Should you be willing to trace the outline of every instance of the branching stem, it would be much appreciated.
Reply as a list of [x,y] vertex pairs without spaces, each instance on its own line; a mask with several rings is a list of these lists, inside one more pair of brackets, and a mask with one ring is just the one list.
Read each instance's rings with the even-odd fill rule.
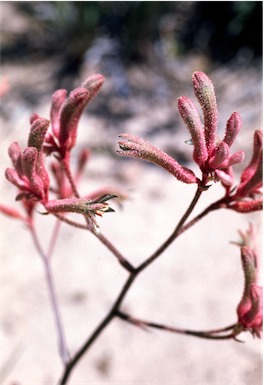
[[[119,318],[141,328],[153,328],[162,330],[174,333],[189,335],[195,336],[199,338],[212,339],[230,339],[234,338],[233,328],[237,325],[233,324],[227,327],[216,330],[202,331],[196,331],[187,329],[177,328],[162,324],[139,319],[131,316],[123,312],[119,311],[116,314]],[[231,333],[223,334],[224,332],[228,332],[231,330],[233,331]]]
[[117,257],[119,261],[126,269],[130,271],[130,274],[112,308],[103,320],[84,344],[78,351],[72,359],[66,364],[63,376],[58,385],[64,385],[66,384],[73,369],[77,363],[87,351],[92,344],[96,339],[110,323],[114,318],[120,314],[119,310],[123,300],[127,294],[131,286],[140,272],[141,272],[162,254],[165,250],[176,238],[179,234],[181,228],[193,210],[199,199],[203,190],[198,186],[194,197],[191,203],[179,222],[175,229],[171,235],[156,252],[151,255],[147,260],[136,268],[133,268],[131,264],[126,261],[126,259],[124,263],[123,257],[117,253],[116,249],[103,237],[99,238]]

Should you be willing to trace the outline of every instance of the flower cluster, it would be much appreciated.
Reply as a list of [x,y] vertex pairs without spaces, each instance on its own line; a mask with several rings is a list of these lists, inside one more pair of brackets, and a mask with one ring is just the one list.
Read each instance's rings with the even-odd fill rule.
[[[75,175],[71,174],[69,162],[71,151],[75,145],[79,120],[86,105],[98,92],[104,82],[104,78],[100,73],[89,77],[82,85],[71,92],[68,97],[65,89],[58,90],[53,94],[50,115],[50,121],[33,113],[30,118],[31,127],[27,146],[23,151],[17,142],[11,144],[8,151],[14,167],[6,169],[6,178],[19,189],[17,200],[21,200],[23,205],[26,210],[27,216],[22,215],[15,209],[1,205],[0,210],[4,213],[23,220],[32,224],[32,215],[37,202],[41,203],[49,213],[56,214],[60,213],[63,215],[67,212],[74,212],[82,214],[87,218],[92,220],[93,225],[97,226],[93,216],[113,211],[106,201],[112,198],[116,198],[117,189],[109,188],[110,192],[104,188],[86,195],[84,198],[80,198],[76,188],[85,166],[89,158],[89,149],[82,149],[77,160],[77,169]],[[46,163],[46,156],[55,154],[56,161],[50,162],[49,169]],[[49,193],[54,193],[57,199],[49,199]],[[51,186],[51,180],[56,184]],[[121,198],[126,196],[121,193]]]
[[64,89],[57,90],[52,97],[52,101],[50,117],[51,123],[51,129],[45,139],[45,151],[48,153],[57,152],[63,160],[68,157],[72,148],[73,148],[76,142],[78,125],[82,112],[89,101],[97,95],[104,82],[104,78],[100,73],[89,77],[82,85],[83,86],[73,90],[67,98],[67,91]]
[[49,121],[43,118],[37,118],[32,124],[28,141],[28,145],[22,152],[18,143],[15,142],[9,146],[9,155],[13,163],[14,169],[8,168],[6,171],[6,178],[17,187],[21,193],[17,198],[18,199],[25,197],[33,197],[37,200],[45,202],[48,200],[49,178],[48,173],[43,162],[43,146],[45,135],[49,125]]
[[242,173],[241,179],[238,187],[234,188],[234,177],[233,166],[240,163],[244,160],[244,151],[238,151],[231,154],[231,147],[235,140],[242,126],[242,120],[240,116],[237,112],[233,112],[228,120],[226,125],[224,138],[218,141],[217,130],[218,112],[215,93],[213,85],[210,79],[202,72],[196,71],[192,76],[194,91],[203,112],[203,123],[201,120],[197,109],[194,103],[188,97],[183,96],[178,99],[178,107],[180,115],[189,130],[191,137],[191,142],[194,148],[193,153],[193,159],[200,169],[202,174],[200,178],[190,169],[182,166],[173,158],[141,138],[132,134],[124,133],[119,136],[124,140],[118,142],[121,151],[118,151],[120,155],[139,158],[156,164],[162,167],[172,174],[180,181],[187,183],[197,183],[202,189],[208,187],[210,181],[221,181],[222,184],[226,191],[226,199],[222,206],[228,208],[241,212],[247,212],[262,209],[262,199],[257,199],[256,195],[261,193],[262,179],[262,132],[257,130],[254,135],[253,155],[249,164]]
[[193,158],[200,168],[203,174],[203,179],[207,181],[209,176],[215,180],[220,180],[226,186],[231,186],[234,181],[231,166],[240,163],[244,160],[244,151],[239,151],[231,155],[230,149],[242,125],[242,120],[238,113],[234,112],[227,122],[225,135],[222,141],[217,141],[217,132],[218,112],[215,94],[213,85],[210,79],[202,72],[194,72],[192,79],[193,81],[194,92],[203,110],[204,124],[201,121],[197,110],[193,102],[188,98],[184,96],[178,99],[178,104],[179,112],[182,118],[190,132],[194,149],[193,154]]

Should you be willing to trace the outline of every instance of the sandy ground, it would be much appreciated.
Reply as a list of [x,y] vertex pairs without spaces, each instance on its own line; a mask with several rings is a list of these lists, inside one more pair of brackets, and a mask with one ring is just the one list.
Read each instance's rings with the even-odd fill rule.
[[[162,149],[173,151],[187,162],[191,159],[191,148],[183,143],[189,137],[181,123],[177,132],[166,129],[154,130],[164,126],[176,113],[176,98],[183,94],[176,93],[173,102],[155,105],[155,101],[142,103],[141,99],[128,107],[133,110],[132,117],[118,123],[91,114],[82,119],[79,131],[79,146],[91,145],[95,150],[86,172],[82,192],[90,191],[102,185],[116,185],[129,192],[130,198],[122,209],[113,204],[116,211],[99,220],[102,231],[128,259],[132,264],[139,265],[169,236],[194,194],[193,186],[183,185],[164,171],[143,163],[118,158],[115,152],[119,132],[128,132],[146,136]],[[243,279],[239,249],[228,242],[238,240],[237,229],[246,230],[250,221],[255,222],[260,235],[260,214],[239,215],[233,212],[219,211],[208,216],[182,236],[152,265],[139,276],[123,303],[123,309],[136,317],[184,328],[203,330],[227,326],[236,321],[236,307],[243,292]],[[231,341],[211,341],[154,330],[144,331],[116,318],[102,334],[74,371],[69,385],[260,385],[262,381],[261,342],[245,332],[240,338],[246,343]],[[1,216],[1,385],[55,385],[62,373],[62,365],[59,357],[52,313],[50,309],[42,264],[34,248],[30,235],[20,222]],[[90,234],[63,225],[53,258],[53,272],[70,353],[76,351],[107,313],[126,279],[127,275],[107,249]],[[210,74],[219,93],[220,126],[223,132],[226,120],[234,110],[240,112],[245,123],[236,147],[245,148],[248,158],[252,145],[252,133],[261,124],[261,80],[254,70],[235,72],[222,68]],[[28,119],[32,111],[16,93],[16,86],[24,81],[23,72],[16,72],[15,66],[2,69],[12,86],[5,99],[5,113],[1,120],[3,131],[1,154],[1,173],[10,164],[7,154],[8,145],[16,139],[23,146],[26,142],[29,128]],[[199,212],[223,193],[221,186],[213,185],[203,196],[195,212]],[[47,245],[51,228],[51,218],[39,216],[38,231],[43,245]],[[16,190],[1,177],[2,201],[13,205]],[[126,108],[123,101],[115,102],[109,97],[109,103],[114,116]],[[39,102],[37,112],[48,117],[48,95]],[[36,79],[45,79],[34,71],[32,82],[39,86]],[[149,85],[150,93],[156,88],[155,82]],[[192,68],[192,63],[188,77],[190,86]],[[192,96],[191,88],[187,90],[188,96]],[[108,82],[105,89],[109,92]]]

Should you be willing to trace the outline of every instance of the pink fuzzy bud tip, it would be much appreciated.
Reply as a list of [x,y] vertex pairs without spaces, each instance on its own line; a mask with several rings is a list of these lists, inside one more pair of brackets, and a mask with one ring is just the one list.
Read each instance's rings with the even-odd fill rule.
[[193,73],[192,79],[193,81],[194,92],[202,108],[204,116],[204,121],[205,137],[208,151],[210,156],[210,153],[215,144],[216,138],[216,134],[218,114],[216,99],[213,84],[206,74],[200,71],[197,71]]
[[231,116],[227,122],[225,136],[223,141],[230,147],[234,142],[239,131],[240,131],[242,124],[242,120],[240,116],[237,112],[233,112]]
[[99,91],[103,84],[105,80],[104,76],[100,74],[94,74],[85,80],[85,82],[81,85],[84,87],[90,92],[91,98],[95,97]]
[[206,146],[204,131],[198,112],[193,102],[188,98],[183,96],[178,99],[178,106],[179,112],[182,118],[190,132],[192,138],[192,142],[194,146],[194,150],[193,155],[194,161],[201,167],[203,167],[204,163],[208,158],[208,154]]

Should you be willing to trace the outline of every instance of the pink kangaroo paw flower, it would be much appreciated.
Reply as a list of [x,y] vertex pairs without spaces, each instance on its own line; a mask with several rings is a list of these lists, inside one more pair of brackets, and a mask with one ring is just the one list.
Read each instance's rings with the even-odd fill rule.
[[179,112],[182,118],[190,132],[192,138],[192,142],[194,146],[193,158],[196,163],[202,168],[204,164],[208,157],[208,152],[206,146],[204,131],[201,121],[199,117],[198,112],[193,102],[188,98],[183,96],[178,99],[178,106]]
[[61,108],[67,96],[67,90],[63,89],[59,89],[53,93],[51,103],[51,108],[50,115],[52,131],[56,138],[60,137],[59,136],[60,128],[60,116]]
[[167,154],[160,150],[143,139],[137,136],[129,134],[121,134],[120,137],[126,140],[120,141],[118,143],[121,150],[117,152],[123,156],[129,156],[142,159],[149,162],[154,163],[160,166],[165,169],[173,175],[179,180],[185,183],[198,183],[198,179],[193,172],[189,169],[182,166],[174,159]]
[[89,77],[82,83],[82,87],[86,88],[90,93],[90,98],[94,98],[97,95],[105,80],[104,76],[100,74],[96,74]]
[[233,112],[231,116],[227,122],[225,134],[225,136],[223,140],[229,147],[231,147],[235,140],[237,135],[240,130],[242,126],[242,120],[240,116],[237,112]]
[[194,72],[192,77],[193,81],[194,92],[202,108],[204,117],[204,126],[205,138],[209,155],[211,155],[211,152],[215,145],[216,139],[216,135],[218,116],[218,112],[215,94],[213,84],[209,78],[203,72],[198,71]]

